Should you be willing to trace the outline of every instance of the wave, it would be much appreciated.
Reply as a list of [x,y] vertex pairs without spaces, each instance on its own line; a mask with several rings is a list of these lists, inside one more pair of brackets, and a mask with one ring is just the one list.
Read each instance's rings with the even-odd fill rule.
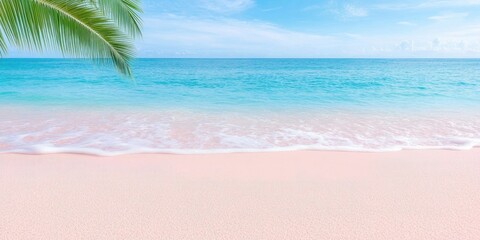
[[0,153],[44,154],[63,153],[71,153],[107,156],[148,153],[179,154],[195,154],[290,151],[305,150],[373,152],[399,151],[406,149],[437,149],[466,150],[480,146],[480,117],[476,114],[417,114],[339,113],[314,112],[289,114],[283,113],[241,113],[211,113],[187,111],[95,111],[91,110],[75,111],[51,111],[13,108],[0,110]]
[[385,148],[380,148],[376,149],[372,148],[350,147],[302,146],[303,145],[285,147],[249,149],[165,149],[143,148],[134,148],[118,151],[108,151],[100,149],[90,148],[57,147],[49,146],[33,146],[27,149],[13,149],[2,151],[0,151],[0,154],[26,154],[33,155],[56,154],[77,154],[99,156],[105,157],[136,154],[177,154],[182,155],[205,154],[247,153],[283,152],[298,151],[331,151],[354,152],[370,152],[374,153],[387,152],[394,152],[406,150],[446,150],[461,151],[470,150],[480,146],[480,139],[476,139],[464,145],[460,146],[393,146]]

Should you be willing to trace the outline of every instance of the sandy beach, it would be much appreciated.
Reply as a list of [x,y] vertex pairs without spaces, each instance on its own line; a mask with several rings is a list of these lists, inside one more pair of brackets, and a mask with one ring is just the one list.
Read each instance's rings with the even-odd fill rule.
[[0,239],[383,239],[480,239],[480,148],[468,151],[426,150],[385,153],[324,152],[289,152],[200,155],[173,155],[161,154],[129,155],[113,157],[99,157],[83,155],[30,155],[0,154]]
[[0,240],[95,240],[99,239],[154,240],[480,240],[480,0],[275,1],[271,0],[0,0]]

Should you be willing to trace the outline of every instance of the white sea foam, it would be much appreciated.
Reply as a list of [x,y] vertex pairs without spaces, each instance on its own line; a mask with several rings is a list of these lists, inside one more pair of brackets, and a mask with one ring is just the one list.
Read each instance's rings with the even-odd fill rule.
[[2,108],[0,118],[0,153],[40,154],[63,153],[75,153],[105,156],[140,153],[198,154],[215,153],[292,151],[299,150],[366,151],[371,152],[398,151],[404,149],[440,149],[465,150],[480,146],[480,117],[476,114],[449,114],[439,113],[417,114],[327,113],[323,112],[295,113],[212,113],[188,111],[112,111],[84,110],[75,112],[67,110],[50,111],[13,108]]

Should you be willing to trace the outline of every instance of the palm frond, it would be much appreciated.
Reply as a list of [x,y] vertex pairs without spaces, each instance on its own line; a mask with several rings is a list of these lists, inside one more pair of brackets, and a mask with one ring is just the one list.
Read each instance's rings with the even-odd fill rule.
[[7,46],[6,41],[1,30],[1,27],[0,30],[0,57],[1,57],[7,54],[8,49]]
[[[65,55],[71,55],[77,57],[85,57],[95,59],[100,62],[112,62],[121,73],[131,77],[131,72],[129,63],[133,56],[133,35],[122,32],[117,23],[106,15],[103,10],[90,2],[92,0],[80,0],[76,1],[68,0],[0,0],[0,34],[3,30],[8,43],[24,49],[42,51],[46,49],[58,50]],[[123,0],[107,0],[119,2]]]
[[94,4],[107,16],[116,22],[120,28],[127,33],[135,37],[141,36],[141,27],[142,23],[141,19],[139,15],[142,11],[139,0],[89,0]]

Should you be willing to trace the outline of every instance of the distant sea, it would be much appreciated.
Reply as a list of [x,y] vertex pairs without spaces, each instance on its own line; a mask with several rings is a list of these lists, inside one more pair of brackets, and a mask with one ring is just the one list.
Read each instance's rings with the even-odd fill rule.
[[474,59],[137,59],[133,64],[134,79],[123,79],[109,66],[99,66],[89,61],[76,59],[0,59],[0,152],[33,153],[82,153],[102,155],[113,155],[129,153],[201,153],[300,150],[391,151],[405,149],[468,149],[480,145],[480,60]]

